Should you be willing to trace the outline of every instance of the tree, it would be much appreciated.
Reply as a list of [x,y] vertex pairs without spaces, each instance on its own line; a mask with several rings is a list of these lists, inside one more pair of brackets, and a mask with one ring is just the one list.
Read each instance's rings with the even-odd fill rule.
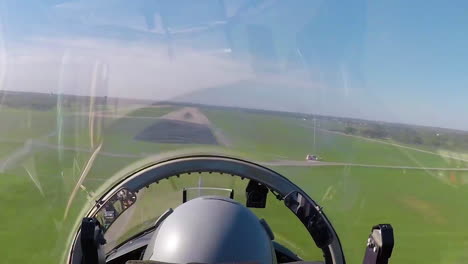
[[415,136],[413,140],[414,145],[415,144],[419,144],[419,145],[424,143],[422,138],[419,136]]
[[355,134],[357,130],[356,128],[349,126],[347,126],[344,131],[346,134]]
[[363,134],[368,137],[375,138],[381,138],[379,139],[385,138],[389,135],[388,134],[384,127],[380,125],[376,124],[377,125],[374,125],[370,128],[367,129],[363,131]]

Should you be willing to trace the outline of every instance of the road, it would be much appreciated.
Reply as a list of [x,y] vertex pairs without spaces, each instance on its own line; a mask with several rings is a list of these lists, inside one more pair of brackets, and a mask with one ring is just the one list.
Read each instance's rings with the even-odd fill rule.
[[[398,165],[365,164],[360,163],[338,162],[310,161],[290,160],[276,160],[278,161],[260,162],[261,165],[269,167],[287,166],[300,167],[334,166],[344,166],[361,167],[374,168],[397,169],[420,170],[454,171],[468,171],[468,168],[451,168],[429,167],[404,166]],[[61,150],[67,150],[80,152],[93,153],[93,149],[79,147],[61,146],[49,143],[41,142],[37,140],[31,140],[26,143],[25,146],[5,159],[0,161],[0,169],[5,169],[10,167],[17,163],[18,163],[22,156],[26,156],[43,148]],[[143,158],[152,154],[141,153],[139,154],[127,153],[117,153],[101,151],[97,155],[103,156],[125,158]]]
[[[160,117],[136,116],[128,116],[123,113],[116,114],[103,111],[99,111],[92,113],[96,116],[116,118],[149,119],[153,120],[164,119],[168,119],[192,122],[209,126],[214,132],[219,143],[225,146],[231,146],[231,144],[221,131],[214,126],[210,121],[199,109],[192,107],[184,107]],[[22,146],[0,161],[0,173],[8,169],[21,164],[21,161],[30,155],[44,148],[58,150],[67,150],[80,152],[93,153],[93,149],[74,146],[64,146],[43,142],[49,137],[55,135],[55,130],[50,133],[41,137],[34,139],[29,139]],[[419,170],[458,171],[468,171],[468,168],[449,168],[427,167],[402,166],[394,165],[365,164],[342,162],[304,161],[293,160],[275,160],[277,161],[263,162],[262,165],[274,167],[281,166],[309,167],[318,166],[347,166],[373,168],[398,169]],[[443,154],[390,142],[353,135],[349,135],[341,132],[325,130],[321,128],[317,128],[319,131],[336,134],[343,136],[352,137],[381,144],[391,145],[402,149],[406,149],[458,160],[468,162],[468,160]],[[101,151],[97,154],[103,156],[125,158],[142,158],[152,154],[142,153],[117,153]],[[89,113],[83,112],[78,112],[71,115],[89,115]],[[304,127],[311,128],[309,125],[303,124]],[[7,139],[0,139],[3,141],[11,141]],[[37,180],[32,178],[33,182]]]
[[[219,144],[226,146],[231,146],[231,143],[227,137],[223,134],[221,130],[214,126],[211,122],[198,108],[190,107],[185,107],[180,109],[173,111],[165,115],[159,117],[143,116],[129,116],[124,113],[116,113],[96,112],[92,114],[96,117],[110,118],[117,119],[133,119],[158,120],[164,119],[169,120],[174,120],[187,122],[199,124],[208,126],[213,132]],[[77,112],[69,115],[76,116],[89,116],[89,113],[85,112]],[[161,106],[158,106],[154,108],[161,108]]]
[[259,164],[269,167],[283,166],[304,167],[330,166],[343,166],[360,167],[373,168],[396,169],[421,170],[427,170],[448,171],[468,171],[468,168],[451,168],[429,167],[402,166],[396,165],[389,165],[367,164],[352,163],[342,162],[334,162],[312,161],[304,161],[286,160],[281,161],[263,162]]
[[210,128],[216,138],[217,142],[221,145],[226,146],[231,146],[231,142],[228,139],[222,132],[222,131],[214,126],[212,122],[208,119],[204,113],[197,108],[193,107],[185,107],[178,110],[169,113],[165,115],[160,117],[160,119],[174,120],[179,121],[188,122],[206,126]]
[[[185,121],[208,125],[214,133],[220,144],[227,146],[231,146],[231,142],[227,139],[221,131],[215,127],[205,115],[198,109],[194,107],[185,107],[169,113],[161,117],[135,116],[127,116],[124,114],[116,114],[101,112],[94,113],[96,116],[114,118],[123,118],[146,119],[158,120],[159,118]],[[364,137],[356,135],[352,135],[337,131],[332,131],[321,128],[315,128],[322,132],[335,134],[343,136],[356,138],[381,144],[390,145],[399,148],[403,150],[406,149],[423,153],[434,155],[459,161],[468,162],[468,160],[457,156],[444,154],[409,146],[403,145],[393,142],[389,142],[381,140]],[[363,164],[339,164],[341,166],[346,165],[351,166],[371,167],[371,165]],[[400,166],[386,166],[374,165],[378,167],[395,168],[400,168]],[[183,116],[187,113],[191,113],[191,120],[188,120]],[[283,166],[301,166],[297,164],[287,162],[288,165]],[[321,164],[321,166],[325,166],[338,165],[338,164],[328,163],[326,164]],[[301,125],[308,128],[313,128],[311,125],[305,124]],[[89,113],[74,113],[78,115],[89,115]],[[303,164],[303,166],[320,166],[318,165]],[[284,163],[283,161],[279,161],[274,164],[280,164]],[[112,153],[105,153],[111,156],[116,155]],[[417,167],[406,167],[409,169],[413,169]],[[435,170],[440,168],[426,168]],[[116,154],[126,156],[127,154]],[[272,165],[276,167],[281,165]]]
[[[269,167],[287,166],[300,167],[334,166],[344,166],[361,167],[374,168],[397,169],[420,170],[454,171],[468,171],[468,168],[452,168],[430,167],[403,166],[399,165],[390,165],[368,164],[357,163],[341,162],[308,161],[290,160],[277,160],[279,161],[260,162],[261,165]],[[48,143],[36,141],[31,141],[27,144],[28,151],[24,151],[18,152],[16,156],[24,154],[30,154],[34,146],[36,152],[41,148],[68,150],[74,151],[92,153],[93,149],[67,146],[60,146]],[[146,157],[150,154],[140,153],[142,154],[122,153],[116,153],[100,151],[98,155],[111,157],[132,158],[141,158]],[[0,168],[5,168],[6,166],[11,164],[11,157],[0,162]]]

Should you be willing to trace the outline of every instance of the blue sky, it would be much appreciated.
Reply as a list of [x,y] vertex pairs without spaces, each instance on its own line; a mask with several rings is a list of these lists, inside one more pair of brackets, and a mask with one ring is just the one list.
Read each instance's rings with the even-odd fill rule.
[[380,93],[382,97],[395,102],[395,106],[402,109],[394,112],[400,115],[407,113],[408,117],[417,119],[417,113],[413,113],[412,108],[417,112],[424,111],[428,113],[426,122],[449,126],[468,127],[466,120],[464,116],[468,109],[466,102],[468,95],[468,38],[467,31],[468,19],[467,15],[468,7],[466,1],[395,1],[389,1],[387,5],[377,5],[369,10],[366,50],[363,61],[363,71],[366,77],[366,87]]
[[217,1],[143,1],[103,0],[61,1],[57,0],[9,1],[0,3],[0,73],[2,89],[14,90],[53,91],[80,94],[92,94],[89,88],[95,68],[105,64],[110,69],[108,95],[114,96],[161,99],[176,99],[208,103],[315,113],[455,128],[468,130],[468,33],[468,1],[367,1],[363,0],[351,1],[273,1],[224,0],[224,7]]

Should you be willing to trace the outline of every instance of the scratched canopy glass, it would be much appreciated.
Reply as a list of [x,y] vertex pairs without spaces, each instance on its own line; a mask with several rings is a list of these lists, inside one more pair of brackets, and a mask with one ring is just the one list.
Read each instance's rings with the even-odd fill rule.
[[[467,73],[468,50],[466,2],[462,1],[321,1],[230,0],[174,1],[0,0],[0,202],[2,221],[0,246],[6,249],[0,263],[63,263],[82,217],[110,187],[145,164],[176,156],[201,153],[232,156],[254,161],[280,172],[312,196],[324,209],[340,238],[348,262],[356,263],[362,260],[365,241],[373,224],[390,223],[395,227],[396,246],[390,263],[463,263],[468,261],[466,220],[468,216],[468,156]],[[182,186],[198,186],[198,182],[183,182],[182,176],[158,191],[157,199],[180,202]],[[308,252],[308,241],[302,240],[300,231],[290,231],[278,236],[297,252]],[[288,222],[281,212],[267,208],[271,222]],[[102,217],[110,219],[118,214],[126,214],[122,200],[118,200],[122,208],[111,209]],[[229,180],[225,184],[204,180],[202,186],[231,188]],[[137,195],[134,207],[146,199]]]

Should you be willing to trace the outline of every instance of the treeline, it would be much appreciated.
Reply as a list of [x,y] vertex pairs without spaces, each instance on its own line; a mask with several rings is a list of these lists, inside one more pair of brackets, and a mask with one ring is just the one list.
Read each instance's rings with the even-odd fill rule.
[[413,126],[409,125],[395,124],[369,123],[361,125],[349,123],[347,123],[342,132],[352,135],[356,135],[378,139],[388,139],[407,144],[424,145],[440,148],[463,150],[468,150],[468,132],[447,129]]
[[[53,109],[59,104],[63,107],[71,107],[74,105],[82,105],[87,106],[90,102],[90,97],[84,96],[67,95],[63,95],[40,93],[26,92],[4,91],[0,91],[0,104],[13,108],[32,109],[30,110],[47,111]],[[93,97],[94,104],[103,105],[107,104],[109,98],[105,97]]]
[[23,108],[35,110],[46,111],[51,109],[56,106],[57,102],[56,97],[48,94],[36,93],[11,92],[8,91],[2,91],[0,94],[0,104],[13,108]]

